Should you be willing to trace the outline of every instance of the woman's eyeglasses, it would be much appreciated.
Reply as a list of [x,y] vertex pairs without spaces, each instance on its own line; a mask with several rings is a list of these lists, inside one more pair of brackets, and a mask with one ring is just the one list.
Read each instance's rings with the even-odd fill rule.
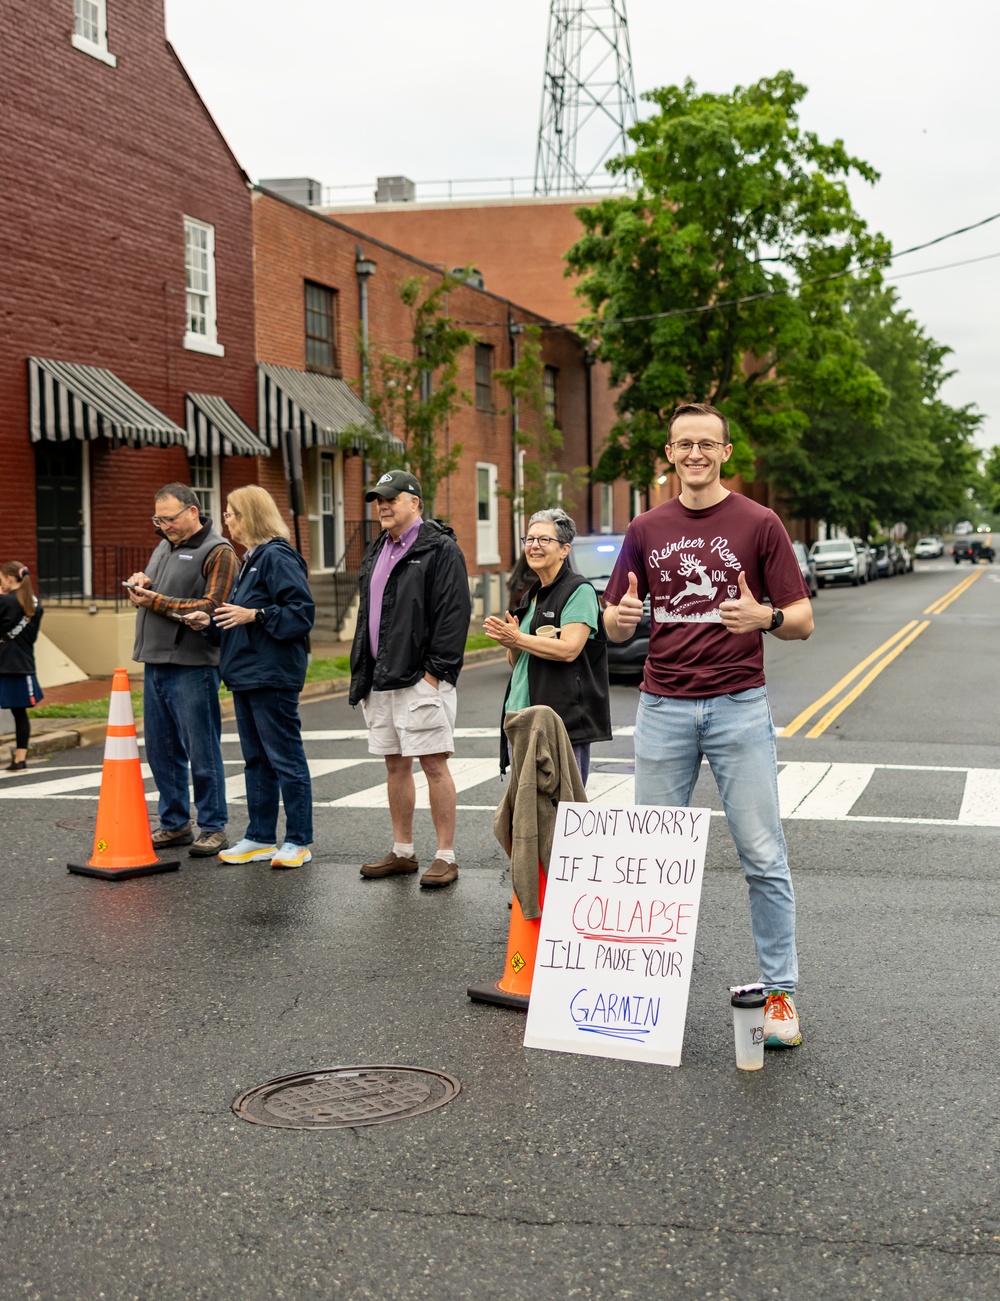
[[544,548],[559,541],[555,538],[540,536],[541,537],[531,536],[521,537],[522,544],[525,548],[537,546]]

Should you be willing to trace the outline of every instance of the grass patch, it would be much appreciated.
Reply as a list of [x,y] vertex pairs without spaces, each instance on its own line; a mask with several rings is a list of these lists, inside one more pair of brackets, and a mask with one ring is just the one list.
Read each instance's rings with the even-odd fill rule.
[[477,632],[469,635],[466,642],[466,651],[485,649],[498,649],[499,643],[488,637],[485,633]]
[[350,673],[350,664],[348,655],[323,658],[315,658],[306,670],[306,682],[331,680],[349,677]]
[[[107,696],[93,700],[86,700],[73,703],[47,705],[43,704],[28,711],[29,717],[40,719],[106,719],[109,711],[110,683]],[[141,691],[131,691],[134,715],[138,718],[142,716],[143,698]]]

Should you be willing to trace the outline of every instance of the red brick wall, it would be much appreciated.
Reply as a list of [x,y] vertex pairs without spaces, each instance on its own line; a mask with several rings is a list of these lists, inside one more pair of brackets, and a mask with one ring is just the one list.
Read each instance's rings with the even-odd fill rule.
[[[305,365],[303,281],[310,279],[338,291],[338,348],[344,377],[360,392],[360,361],[358,339],[360,301],[355,266],[357,245],[378,268],[368,282],[370,340],[402,354],[408,350],[412,329],[408,311],[399,300],[398,285],[416,274],[432,284],[441,272],[409,255],[347,227],[263,193],[256,193],[254,207],[257,357],[263,362],[303,369]],[[449,445],[462,444],[462,461],[454,476],[440,484],[434,513],[449,520],[465,553],[470,573],[476,573],[476,461],[497,464],[500,488],[510,492],[513,480],[512,419],[500,384],[494,387],[496,410],[487,413],[465,404],[452,415],[445,437]],[[560,468],[585,464],[585,369],[581,344],[569,333],[545,331],[543,347],[544,361],[559,368],[561,413],[566,442]],[[481,342],[494,346],[494,369],[506,369],[511,365],[508,312],[520,323],[538,322],[540,317],[497,296],[461,284],[449,294],[449,311],[456,321],[469,324]],[[364,517],[362,466],[359,458],[345,459],[345,514],[348,519]],[[510,498],[501,494],[498,504],[501,568],[510,568],[514,560]],[[469,349],[463,358],[459,381],[463,390],[475,394],[474,349]],[[449,266],[459,264],[461,258],[445,259]]]
[[[114,69],[72,46],[73,5],[65,0],[7,0],[0,54],[0,111],[3,120],[4,182],[0,192],[0,455],[0,520],[4,548],[33,564],[35,531],[33,454],[29,440],[26,358],[32,355],[106,367],[181,426],[186,390],[221,394],[256,429],[254,360],[251,199],[244,178],[164,37],[163,0],[137,0],[109,5],[108,45],[118,62]],[[190,479],[182,449],[115,449],[100,439],[92,447],[92,516],[94,545],[153,543],[149,518],[155,489],[171,479]],[[183,215],[215,225],[219,341],[226,349],[222,359],[183,349],[185,319]],[[253,462],[243,460],[239,481],[253,476]]]

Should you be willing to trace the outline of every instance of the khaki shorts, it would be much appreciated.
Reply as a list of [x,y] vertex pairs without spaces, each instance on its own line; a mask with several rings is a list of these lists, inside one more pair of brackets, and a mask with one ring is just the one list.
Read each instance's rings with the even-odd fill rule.
[[456,688],[443,680],[436,689],[422,678],[411,687],[381,692],[373,691],[362,701],[363,716],[369,731],[368,746],[370,754],[411,757],[435,754],[452,754],[454,750],[454,729],[457,706]]

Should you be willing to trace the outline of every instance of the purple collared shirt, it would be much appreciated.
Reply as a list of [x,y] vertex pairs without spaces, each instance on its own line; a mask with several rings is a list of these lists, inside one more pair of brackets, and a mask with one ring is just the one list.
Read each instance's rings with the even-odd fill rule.
[[404,556],[418,535],[423,519],[418,519],[405,530],[396,542],[389,538],[383,546],[375,563],[370,580],[369,609],[369,617],[368,622],[370,647],[373,658],[377,658],[383,599],[389,576],[394,568]]

